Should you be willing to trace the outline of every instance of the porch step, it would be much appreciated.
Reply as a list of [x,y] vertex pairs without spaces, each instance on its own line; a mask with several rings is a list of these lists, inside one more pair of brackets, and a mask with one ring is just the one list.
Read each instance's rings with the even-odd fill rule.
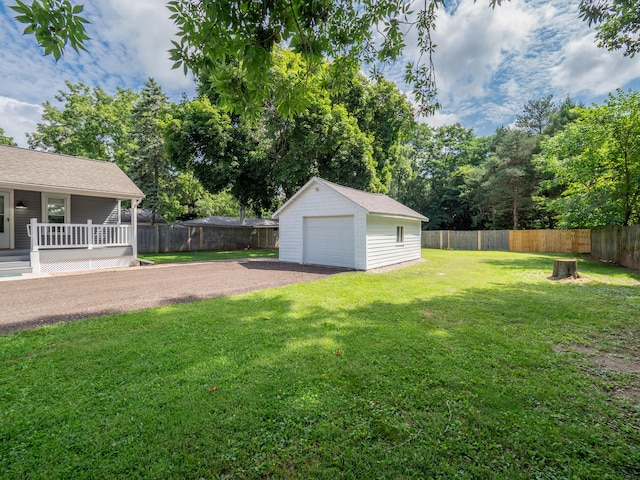
[[15,276],[25,274],[32,273],[32,268],[29,261],[13,261],[9,262],[0,262],[0,277]]
[[32,269],[30,263],[30,255],[28,251],[20,250],[19,251],[13,250],[0,251],[0,277],[5,277],[18,276],[24,274],[32,273]]
[[27,250],[0,250],[0,262],[9,261],[29,261],[30,257],[30,252]]

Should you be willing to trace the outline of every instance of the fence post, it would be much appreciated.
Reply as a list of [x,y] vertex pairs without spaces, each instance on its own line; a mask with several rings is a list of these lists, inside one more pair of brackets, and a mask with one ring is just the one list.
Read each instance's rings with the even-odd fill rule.
[[477,235],[478,239],[477,237],[478,250],[481,250],[482,236],[482,232],[479,230],[478,229]]
[[159,253],[159,246],[160,242],[159,235],[159,226],[156,222],[154,225],[154,253]]

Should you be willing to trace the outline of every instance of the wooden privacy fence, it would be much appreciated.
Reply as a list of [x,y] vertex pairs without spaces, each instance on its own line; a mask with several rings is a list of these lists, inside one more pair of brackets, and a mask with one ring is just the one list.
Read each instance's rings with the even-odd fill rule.
[[523,252],[590,253],[591,247],[590,230],[585,229],[579,230],[495,230],[473,231],[422,231],[422,248],[465,250],[489,250]]
[[229,250],[271,248],[278,248],[279,244],[278,227],[264,227],[238,226],[234,227],[214,226],[153,225],[155,226],[138,226],[138,253],[168,253],[173,252]]
[[600,229],[591,230],[592,251],[592,255],[599,259],[615,263],[629,268],[640,269],[640,225],[636,225],[627,227],[617,226],[612,226]]

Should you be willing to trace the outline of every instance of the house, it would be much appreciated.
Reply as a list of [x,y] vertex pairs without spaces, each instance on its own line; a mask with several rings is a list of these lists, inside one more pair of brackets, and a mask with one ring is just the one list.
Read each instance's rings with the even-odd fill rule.
[[120,224],[121,200],[129,200],[134,211],[145,196],[116,164],[8,146],[0,144],[0,273],[41,273],[127,266],[137,258],[136,233],[136,214],[130,225]]
[[[137,226],[161,225],[166,225],[167,223],[163,216],[158,213],[154,215],[152,211],[141,208],[137,208]],[[125,208],[121,210],[121,214],[120,218],[122,223],[126,223],[127,224],[131,223],[131,208]]]
[[369,193],[338,185],[315,176],[272,215],[279,219],[280,241],[279,260],[304,264],[313,264],[344,267],[359,270],[366,270],[421,258],[421,221],[429,221],[426,217],[385,195]]

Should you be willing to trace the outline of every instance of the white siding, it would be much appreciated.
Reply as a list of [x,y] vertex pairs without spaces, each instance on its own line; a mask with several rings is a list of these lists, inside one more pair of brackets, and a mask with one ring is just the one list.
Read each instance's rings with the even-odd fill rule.
[[[420,238],[421,232],[421,224],[420,220],[369,215],[367,219],[367,256],[366,269],[371,269],[421,258]],[[404,226],[404,242],[400,244],[396,243],[397,226]]]
[[279,257],[281,261],[304,263],[303,249],[304,245],[304,217],[353,216],[354,222],[353,230],[355,241],[354,259],[355,263],[352,268],[365,269],[366,261],[366,220],[364,211],[336,192],[322,185],[312,185],[299,194],[295,200],[284,210],[280,213],[279,220],[280,249]]

